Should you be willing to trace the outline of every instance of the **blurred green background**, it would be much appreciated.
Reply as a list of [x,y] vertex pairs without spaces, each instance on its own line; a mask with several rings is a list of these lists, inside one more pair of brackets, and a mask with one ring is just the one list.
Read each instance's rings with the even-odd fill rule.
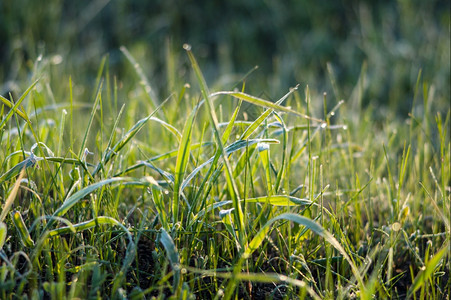
[[[307,84],[320,94],[327,91],[332,102],[351,97],[360,76],[364,73],[362,104],[375,106],[382,114],[389,109],[405,117],[412,108],[413,92],[419,70],[423,71],[423,79],[432,85],[439,100],[432,103],[438,111],[447,109],[450,91],[450,1],[412,1],[408,0],[390,1],[315,1],[277,0],[257,1],[168,0],[150,1],[99,0],[89,1],[50,0],[46,1],[12,0],[0,0],[0,91],[2,95],[20,94],[29,82],[32,74],[36,75],[36,60],[40,57],[49,59],[46,68],[58,69],[53,74],[66,81],[70,74],[76,83],[90,87],[80,94],[80,101],[94,90],[96,73],[103,55],[107,54],[110,71],[125,82],[134,71],[119,49],[121,45],[126,46],[143,68],[160,100],[166,97],[174,87],[167,73],[168,53],[176,59],[176,77],[183,84],[189,66],[182,48],[183,43],[190,43],[212,89],[228,89],[256,65],[260,67],[247,80],[247,92],[270,99],[279,97],[298,82],[303,88]],[[67,89],[60,91],[54,86],[56,94],[63,96]]]

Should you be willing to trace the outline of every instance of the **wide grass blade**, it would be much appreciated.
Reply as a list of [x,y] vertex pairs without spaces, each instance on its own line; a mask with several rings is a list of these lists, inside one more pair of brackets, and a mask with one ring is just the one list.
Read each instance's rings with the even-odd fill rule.
[[6,172],[0,177],[0,184],[13,178],[16,176],[23,170],[33,166],[36,164],[36,157],[32,156],[26,158],[26,159],[19,163],[14,166]]

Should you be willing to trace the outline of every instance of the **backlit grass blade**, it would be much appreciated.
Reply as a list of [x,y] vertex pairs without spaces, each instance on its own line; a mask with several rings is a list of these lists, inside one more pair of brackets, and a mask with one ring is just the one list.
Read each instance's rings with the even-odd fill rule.
[[[16,112],[20,115],[18,108],[22,102],[30,92],[36,85],[38,83],[39,79],[35,81],[34,81],[14,104],[14,105],[10,110],[6,116],[1,120],[0,125],[0,129],[2,129],[5,123],[10,119],[14,112]],[[23,114],[25,118],[29,123],[29,121],[25,114]]]
[[1,221],[0,222],[0,251],[4,250],[3,249],[3,246],[5,242],[7,235],[7,227],[5,223]]
[[[219,149],[217,149],[214,157],[210,158],[212,164],[210,168],[199,186],[198,191],[194,197],[192,202],[191,208],[187,217],[190,218],[192,213],[198,210],[198,200],[200,199],[200,195],[204,192],[204,187],[206,183],[210,178],[221,155]],[[225,130],[222,135],[222,142],[226,143],[234,127],[235,122],[239,112],[242,102],[240,101],[233,114],[230,121],[228,122]],[[205,163],[198,167],[186,178],[182,184],[182,191],[192,179],[200,170],[202,168],[207,165]],[[201,207],[204,203],[201,203]],[[189,223],[189,218],[187,222]]]
[[255,105],[263,107],[270,108],[275,110],[293,114],[301,117],[306,119],[322,123],[323,120],[315,118],[309,116],[290,109],[286,107],[276,104],[270,101],[266,100],[241,92],[224,91],[220,91],[213,94],[210,96],[223,95],[229,95]]
[[[27,115],[18,108],[17,107],[15,112],[23,119],[27,122],[31,122],[30,121]],[[13,108],[15,105],[7,99],[0,95],[0,101],[4,103],[8,108]],[[0,127],[1,129],[1,125]]]
[[164,177],[165,179],[171,181],[169,182],[174,183],[175,179],[173,175],[168,172],[165,171],[161,169],[156,167],[149,162],[137,162],[139,163],[154,170]]
[[427,283],[430,277],[434,271],[438,266],[440,262],[445,255],[450,255],[449,250],[449,242],[441,248],[427,263],[424,269],[419,272],[415,278],[412,285],[408,290],[406,299],[411,298],[414,293],[420,288]]
[[2,211],[0,215],[0,222],[2,222],[5,218],[9,211],[14,201],[20,186],[21,181],[25,174],[25,169],[23,168],[20,173],[20,174],[13,187],[3,206]]
[[30,248],[34,246],[34,241],[32,240],[27,228],[26,227],[22,217],[19,211],[12,212],[12,216],[13,222],[19,234],[20,238],[22,242],[26,247],[30,247]]
[[[268,117],[274,110],[273,108],[268,108],[270,109],[265,110],[251,125],[246,128],[245,132],[241,135],[240,139],[244,140],[248,138]],[[293,92],[297,90],[298,86],[297,84],[297,86],[293,88],[285,95],[282,98],[275,102],[275,105],[279,105],[283,103]]]
[[163,245],[164,249],[165,248],[168,259],[171,264],[171,267],[174,275],[173,276],[173,293],[177,293],[178,288],[180,281],[180,261],[177,249],[175,245],[173,240],[166,230],[162,228],[161,230],[160,237],[160,241]]
[[265,203],[275,206],[288,206],[309,205],[316,205],[316,204],[307,199],[302,199],[291,196],[283,195],[275,195],[271,196],[267,196],[252,198],[248,198],[246,199],[246,203],[258,203],[267,204]]
[[175,170],[174,191],[172,206],[173,219],[174,225],[178,220],[180,195],[182,191],[181,187],[186,169],[189,161],[191,145],[191,140],[193,127],[193,123],[196,115],[195,111],[192,111],[185,123],[183,131],[178,150]]
[[223,133],[222,136],[222,143],[225,144],[226,144],[234,127],[237,116],[241,106],[242,101],[240,101],[238,105],[235,109],[230,120],[227,124],[226,128]]
[[266,194],[272,197],[273,193],[273,187],[271,177],[270,163],[269,152],[269,145],[260,143],[257,146],[258,152],[262,166],[265,172],[266,182]]
[[238,230],[240,237],[240,244],[244,243],[246,234],[243,212],[240,203],[240,199],[238,189],[234,179],[232,169],[228,160],[227,155],[224,150],[224,148],[221,137],[219,133],[218,119],[217,119],[213,104],[210,99],[210,94],[205,80],[194,56],[191,51],[191,46],[185,44],[184,49],[186,50],[193,69],[197,78],[202,94],[207,104],[211,123],[213,126],[213,132],[216,139],[217,144],[222,155],[226,168],[226,177],[229,188],[230,193],[231,193],[235,208],[234,212],[237,224],[238,224]]
[[335,239],[333,235],[326,230],[320,225],[314,221],[305,217],[296,214],[290,213],[285,213],[280,215],[269,220],[260,230],[254,237],[251,241],[248,246],[245,250],[243,254],[243,258],[249,258],[254,251],[259,248],[262,243],[270,230],[273,223],[279,220],[286,220],[294,222],[304,226],[325,239],[328,242],[337,250],[340,252],[350,265],[353,273],[363,291],[364,284],[358,269],[347,253],[337,240]]

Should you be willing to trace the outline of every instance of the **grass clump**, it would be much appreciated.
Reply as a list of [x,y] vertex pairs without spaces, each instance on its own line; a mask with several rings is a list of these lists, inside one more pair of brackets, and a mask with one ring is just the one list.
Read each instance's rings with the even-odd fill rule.
[[[274,102],[247,93],[247,78],[236,83],[234,88],[211,93],[190,46],[185,47],[192,69],[193,77],[173,78],[174,91],[166,100],[158,102],[142,69],[127,49],[121,49],[136,71],[137,87],[127,94],[123,82],[109,74],[107,57],[100,63],[92,104],[88,106],[74,95],[75,83],[71,80],[53,81],[52,69],[43,67],[30,84],[20,98],[1,97],[0,197],[2,204],[0,228],[0,294],[2,299],[29,298],[184,298],[275,298],[296,299],[393,298],[444,299],[450,295],[450,111],[433,111],[432,101],[444,102],[418,74],[411,112],[406,120],[389,116],[385,122],[375,118],[375,107],[363,107],[360,101],[336,101],[330,110],[328,96],[297,85]],[[56,85],[63,91],[64,101],[56,101],[51,88]],[[257,115],[248,119],[243,102],[256,107]],[[355,88],[364,94],[365,67]]]

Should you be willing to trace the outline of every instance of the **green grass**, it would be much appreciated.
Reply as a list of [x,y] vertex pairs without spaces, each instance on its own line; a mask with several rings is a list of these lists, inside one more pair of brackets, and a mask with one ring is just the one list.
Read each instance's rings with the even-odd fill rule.
[[[0,298],[112,298],[230,298],[341,299],[354,298],[365,299],[383,298],[444,299],[450,295],[450,111],[435,111],[433,102],[444,103],[448,100],[418,74],[411,113],[405,120],[390,112],[382,122],[375,106],[364,106],[359,98],[365,91],[365,66],[356,85],[353,101],[332,100],[307,86],[295,86],[274,101],[248,94],[247,77],[234,83],[235,90],[224,89],[211,93],[193,52],[185,45],[186,54],[191,64],[191,76],[172,79],[173,90],[165,101],[158,101],[142,68],[125,47],[121,49],[136,72],[127,82],[110,74],[108,57],[100,61],[90,106],[76,96],[75,90],[83,88],[67,75],[45,65],[46,59],[36,62],[36,71],[18,99],[1,97],[0,197],[2,205],[0,221]],[[168,72],[174,74],[182,63],[169,54]],[[248,119],[245,107],[250,105],[259,113]],[[62,101],[56,101],[52,90],[55,86]]]

